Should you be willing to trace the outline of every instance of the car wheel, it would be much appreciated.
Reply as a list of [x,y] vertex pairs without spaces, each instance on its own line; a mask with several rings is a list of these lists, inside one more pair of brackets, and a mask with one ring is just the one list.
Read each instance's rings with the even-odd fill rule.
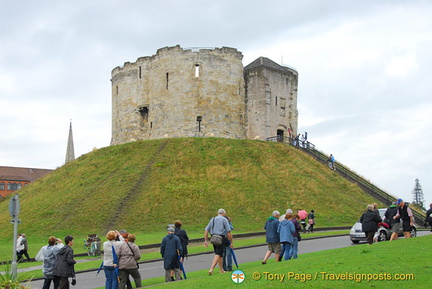
[[384,241],[388,240],[387,239],[387,235],[385,231],[383,230],[379,232],[378,240],[379,242]]
[[359,240],[352,240],[351,239],[352,243],[358,244],[359,242]]
[[413,227],[411,231],[411,237],[416,237],[417,235],[416,228]]

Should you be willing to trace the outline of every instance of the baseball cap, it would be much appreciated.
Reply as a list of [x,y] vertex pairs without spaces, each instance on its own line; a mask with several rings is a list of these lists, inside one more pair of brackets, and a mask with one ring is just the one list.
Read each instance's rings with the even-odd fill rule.
[[401,204],[399,203],[403,202],[403,199],[399,198],[396,202],[396,204]]

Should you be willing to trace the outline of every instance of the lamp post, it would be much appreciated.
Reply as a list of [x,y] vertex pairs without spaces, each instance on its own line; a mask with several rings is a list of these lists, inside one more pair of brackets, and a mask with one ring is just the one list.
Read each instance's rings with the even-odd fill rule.
[[198,128],[198,132],[201,132],[201,126],[200,125],[202,120],[202,116],[197,116],[197,119],[196,119],[199,125]]
[[18,228],[18,224],[20,221],[18,217],[20,210],[19,196],[17,193],[10,201],[9,208],[10,214],[13,219],[12,220],[13,225],[14,223],[14,228],[13,247],[13,251],[11,269],[12,281],[13,279],[14,281],[17,276],[17,272],[16,251],[16,244]]

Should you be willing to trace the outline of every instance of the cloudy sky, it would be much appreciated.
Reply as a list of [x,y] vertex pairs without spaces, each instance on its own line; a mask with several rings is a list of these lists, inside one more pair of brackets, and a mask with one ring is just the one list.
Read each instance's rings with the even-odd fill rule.
[[305,1],[283,0],[262,1],[248,0],[212,0],[118,1],[106,0],[80,1],[24,1],[1,1],[0,12],[0,165],[54,169],[64,163],[66,151],[69,123],[72,118],[76,156],[87,153],[93,149],[108,146],[111,138],[111,70],[127,61],[134,62],[138,57],[154,55],[158,48],[177,45],[184,47],[234,47],[243,53],[245,66],[261,55],[295,68],[299,74],[298,108],[299,112],[299,132],[308,131],[309,140],[325,153],[332,153],[336,159],[393,195],[412,201],[412,191],[417,177],[420,181],[427,204],[432,202],[432,155],[430,151],[432,143],[432,2],[416,0],[407,1],[391,0],[372,1],[313,0]]

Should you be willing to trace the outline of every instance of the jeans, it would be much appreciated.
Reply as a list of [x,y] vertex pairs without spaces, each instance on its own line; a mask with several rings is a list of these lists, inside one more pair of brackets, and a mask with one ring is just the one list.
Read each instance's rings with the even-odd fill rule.
[[291,256],[290,256],[292,248],[292,244],[287,242],[283,242],[285,243],[282,243],[282,251],[284,258],[284,260],[289,260]]
[[290,254],[289,259],[297,259],[298,257],[298,239],[297,237],[293,237],[293,241],[291,250]]
[[118,281],[116,272],[114,266],[104,266],[104,270],[106,278],[105,289],[118,289]]
[[231,271],[232,269],[232,255],[230,246],[229,245],[224,248],[223,263],[223,270],[226,271]]

